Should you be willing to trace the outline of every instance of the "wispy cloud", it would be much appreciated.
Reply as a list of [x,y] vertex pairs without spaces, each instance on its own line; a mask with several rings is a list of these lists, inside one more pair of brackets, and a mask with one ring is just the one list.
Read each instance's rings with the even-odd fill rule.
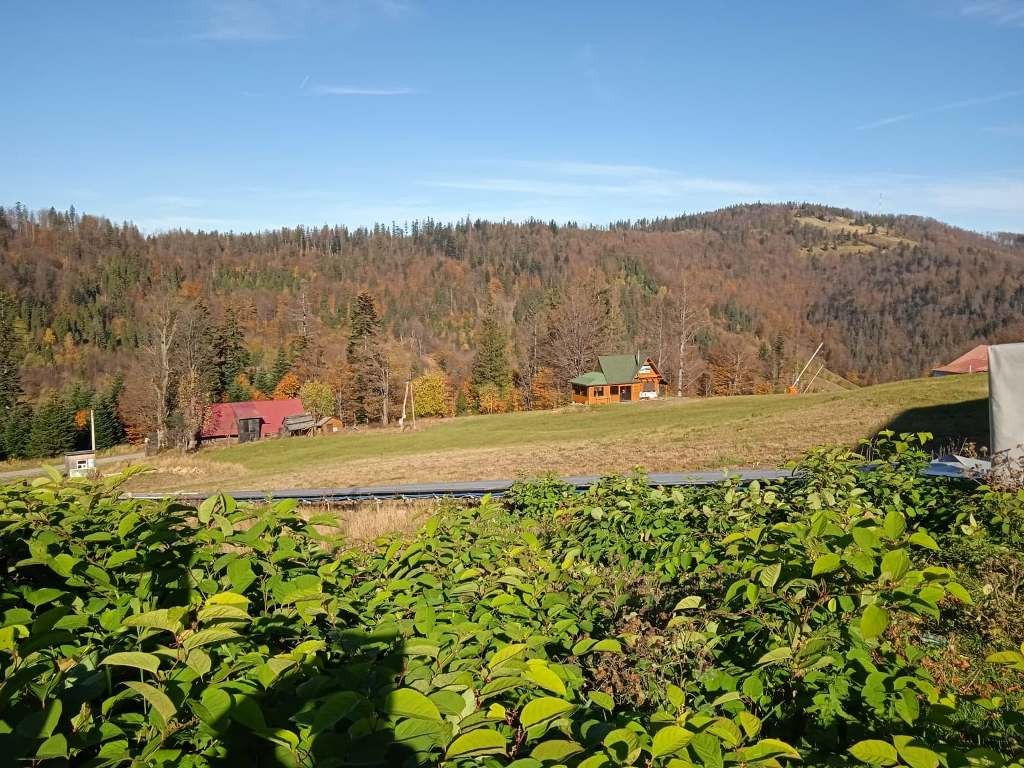
[[983,130],[986,132],[995,135],[1009,137],[1024,138],[1024,122],[1019,123],[1007,123],[988,126]]
[[964,5],[961,10],[962,15],[987,20],[1002,25],[1024,27],[1024,0],[978,0]]
[[962,109],[994,103],[1018,97],[1024,95],[1024,88],[1000,93],[977,97],[973,97],[948,103],[941,105],[916,111],[885,117],[856,127],[855,130],[868,130],[896,123],[904,122],[923,116]]
[[626,176],[655,176],[672,175],[673,171],[645,165],[627,164],[611,164],[587,162],[559,161],[513,161],[510,165],[539,172],[581,176],[601,176],[605,177]]
[[577,50],[574,58],[575,64],[581,75],[586,88],[594,99],[600,102],[608,103],[612,100],[612,96],[601,73],[601,57],[593,44],[587,43]]
[[315,26],[339,23],[353,23],[365,18],[384,18],[395,20],[409,15],[413,6],[398,0],[206,0],[200,4],[199,29],[193,35],[194,39],[214,41],[263,42],[299,37]]
[[304,3],[299,3],[292,15],[288,15],[286,5],[278,0],[215,0],[203,6],[206,11],[201,29],[193,36],[198,39],[216,41],[267,41],[292,37],[298,30],[299,14],[309,10]]
[[529,177],[517,176],[490,176],[479,178],[438,179],[421,181],[422,185],[441,188],[491,192],[525,194],[549,198],[584,198],[611,195],[626,195],[659,198],[669,198],[696,192],[714,192],[752,199],[767,191],[766,187],[746,181],[693,176],[647,166],[564,162],[541,163],[523,162],[515,165],[533,168],[537,172]]
[[317,94],[332,96],[373,96],[382,97],[416,95],[420,92],[410,88],[375,88],[327,85],[316,85],[311,89]]

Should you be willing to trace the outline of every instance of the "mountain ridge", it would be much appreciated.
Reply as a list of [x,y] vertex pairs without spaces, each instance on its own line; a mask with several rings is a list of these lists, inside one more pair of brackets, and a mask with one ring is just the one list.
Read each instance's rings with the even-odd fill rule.
[[[679,367],[672,316],[683,295],[701,318],[686,365],[722,368],[722,358],[743,360],[743,379],[735,391],[776,388],[821,340],[828,369],[857,382],[878,382],[919,375],[976,343],[1024,337],[1024,236],[1003,233],[986,235],[913,215],[881,215],[807,203],[757,203],[680,216],[615,222],[599,227],[550,222],[418,221],[361,228],[333,226],[282,228],[255,233],[220,233],[181,229],[152,234],[100,217],[50,209],[33,214],[20,205],[0,210],[0,281],[14,300],[24,355],[23,377],[30,396],[77,379],[95,383],[139,367],[147,308],[168,296],[203,301],[217,320],[234,310],[256,369],[284,350],[293,358],[298,336],[316,338],[322,366],[344,366],[344,343],[355,297],[364,290],[376,297],[387,336],[411,349],[411,372],[438,364],[457,382],[467,379],[476,331],[490,305],[510,335],[508,349],[518,375],[532,365],[530,344],[568,294],[584,286],[603,299],[613,328],[601,330],[603,348],[652,349],[670,372]],[[710,378],[687,377],[688,390],[716,387]],[[770,359],[778,343],[785,361]]]

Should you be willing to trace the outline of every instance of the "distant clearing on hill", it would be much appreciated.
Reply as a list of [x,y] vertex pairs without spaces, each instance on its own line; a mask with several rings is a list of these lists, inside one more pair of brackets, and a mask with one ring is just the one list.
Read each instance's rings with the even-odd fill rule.
[[870,253],[903,245],[910,247],[920,245],[919,241],[893,234],[887,227],[870,224],[857,224],[853,218],[842,216],[831,216],[827,218],[805,215],[795,215],[795,221],[802,225],[818,228],[836,237],[831,243],[806,247],[805,252],[809,254],[815,253],[820,254],[824,253],[831,247],[832,251],[838,253]]
[[929,431],[936,434],[935,451],[960,446],[964,440],[987,441],[987,376],[972,375],[904,381],[864,388],[796,396],[774,395],[662,401],[471,417],[421,423],[417,432],[374,429],[313,438],[297,438],[207,449],[196,455],[169,454],[152,462],[158,471],[135,480],[133,490],[238,490],[508,478],[552,472],[563,474],[595,474],[627,471],[638,466],[650,471],[777,466],[819,443],[852,444],[889,426],[900,431]]

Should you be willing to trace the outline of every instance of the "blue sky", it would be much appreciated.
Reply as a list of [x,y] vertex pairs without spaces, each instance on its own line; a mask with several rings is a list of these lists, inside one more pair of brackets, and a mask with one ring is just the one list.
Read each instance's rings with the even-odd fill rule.
[[183,0],[173,3],[67,3],[2,1],[7,82],[0,103],[0,201],[96,212],[155,231],[176,227],[251,230],[298,224],[363,224],[424,218],[558,219],[602,224],[620,218],[665,215],[751,201],[811,200],[873,211],[920,213],[981,231],[1024,230],[1024,0],[892,0],[888,2],[420,2],[416,0]]

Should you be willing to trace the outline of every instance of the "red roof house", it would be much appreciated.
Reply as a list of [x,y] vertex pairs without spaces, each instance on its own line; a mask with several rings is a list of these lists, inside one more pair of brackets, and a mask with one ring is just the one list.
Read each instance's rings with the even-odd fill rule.
[[988,345],[981,344],[946,365],[933,369],[931,373],[932,376],[940,376],[958,374],[988,372]]
[[251,401],[213,404],[208,412],[201,431],[201,439],[206,440],[225,438],[238,438],[239,442],[245,442],[278,434],[285,417],[303,414],[304,410],[300,398],[281,400]]

